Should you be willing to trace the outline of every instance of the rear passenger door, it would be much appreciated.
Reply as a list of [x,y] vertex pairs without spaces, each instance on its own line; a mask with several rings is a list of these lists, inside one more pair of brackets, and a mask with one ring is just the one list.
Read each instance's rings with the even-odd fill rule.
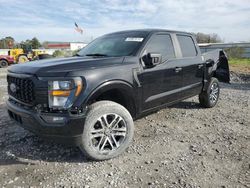
[[192,36],[183,34],[176,34],[177,39],[179,44],[180,54],[180,59],[182,62],[182,72],[183,78],[182,97],[184,98],[195,95],[199,94],[201,92],[202,86],[204,65],[202,61],[200,52]]

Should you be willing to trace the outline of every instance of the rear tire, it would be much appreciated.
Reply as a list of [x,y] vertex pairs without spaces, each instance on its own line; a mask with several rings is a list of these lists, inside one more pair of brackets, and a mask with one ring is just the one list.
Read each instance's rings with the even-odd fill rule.
[[0,60],[0,66],[1,68],[5,68],[8,67],[8,61],[4,60]]
[[202,106],[206,108],[211,108],[215,106],[216,105],[219,98],[220,89],[219,82],[217,78],[212,77],[210,81],[209,85],[206,91],[201,92],[199,95],[199,101]]
[[132,141],[134,132],[134,125],[133,120],[129,112],[124,107],[117,103],[110,101],[100,101],[93,104],[89,107],[89,110],[85,121],[80,148],[87,158],[98,161],[110,159],[116,157],[125,151],[128,147]]

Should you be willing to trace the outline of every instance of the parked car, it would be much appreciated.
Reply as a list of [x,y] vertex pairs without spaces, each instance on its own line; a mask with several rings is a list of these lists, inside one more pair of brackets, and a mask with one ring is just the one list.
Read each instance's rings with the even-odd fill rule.
[[10,66],[8,65],[14,64],[14,58],[10,56],[6,55],[0,55],[0,68],[4,68]]
[[210,108],[215,106],[219,98],[220,88],[219,81],[229,82],[229,71],[227,58],[225,52],[218,50],[202,55],[195,38],[192,34],[184,32],[165,30],[138,30],[124,31],[108,34],[98,38],[80,51],[75,57],[35,61],[27,64],[14,65],[9,68],[7,77],[9,98],[7,105],[9,116],[23,127],[43,137],[52,139],[66,143],[72,143],[80,147],[84,154],[92,160],[106,160],[117,156],[125,151],[132,141],[134,132],[134,120],[156,110],[194,96],[198,95],[200,103],[203,107]]

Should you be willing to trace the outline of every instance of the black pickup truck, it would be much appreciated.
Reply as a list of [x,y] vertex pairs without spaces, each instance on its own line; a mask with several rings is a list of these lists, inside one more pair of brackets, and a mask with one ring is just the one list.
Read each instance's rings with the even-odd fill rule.
[[150,30],[135,30],[125,31],[108,34],[96,39],[80,51],[75,57],[43,60],[9,67],[7,77],[9,98],[7,105],[9,116],[23,127],[43,137],[74,144],[80,147],[84,154],[92,160],[103,160],[115,157],[122,153],[129,145],[133,138],[134,126],[133,120],[141,117],[160,108],[167,106],[198,94],[201,106],[209,108],[215,106],[219,97],[219,81],[229,82],[229,70],[226,54],[221,50],[216,50],[202,55],[193,35],[185,32],[152,29]]

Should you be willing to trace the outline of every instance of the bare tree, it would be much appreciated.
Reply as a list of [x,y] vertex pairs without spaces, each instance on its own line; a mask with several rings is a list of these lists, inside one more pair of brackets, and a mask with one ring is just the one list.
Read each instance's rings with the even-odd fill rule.
[[215,33],[209,34],[202,33],[198,32],[199,33],[194,33],[194,34],[196,37],[198,43],[215,43],[222,42],[222,41],[218,34]]

